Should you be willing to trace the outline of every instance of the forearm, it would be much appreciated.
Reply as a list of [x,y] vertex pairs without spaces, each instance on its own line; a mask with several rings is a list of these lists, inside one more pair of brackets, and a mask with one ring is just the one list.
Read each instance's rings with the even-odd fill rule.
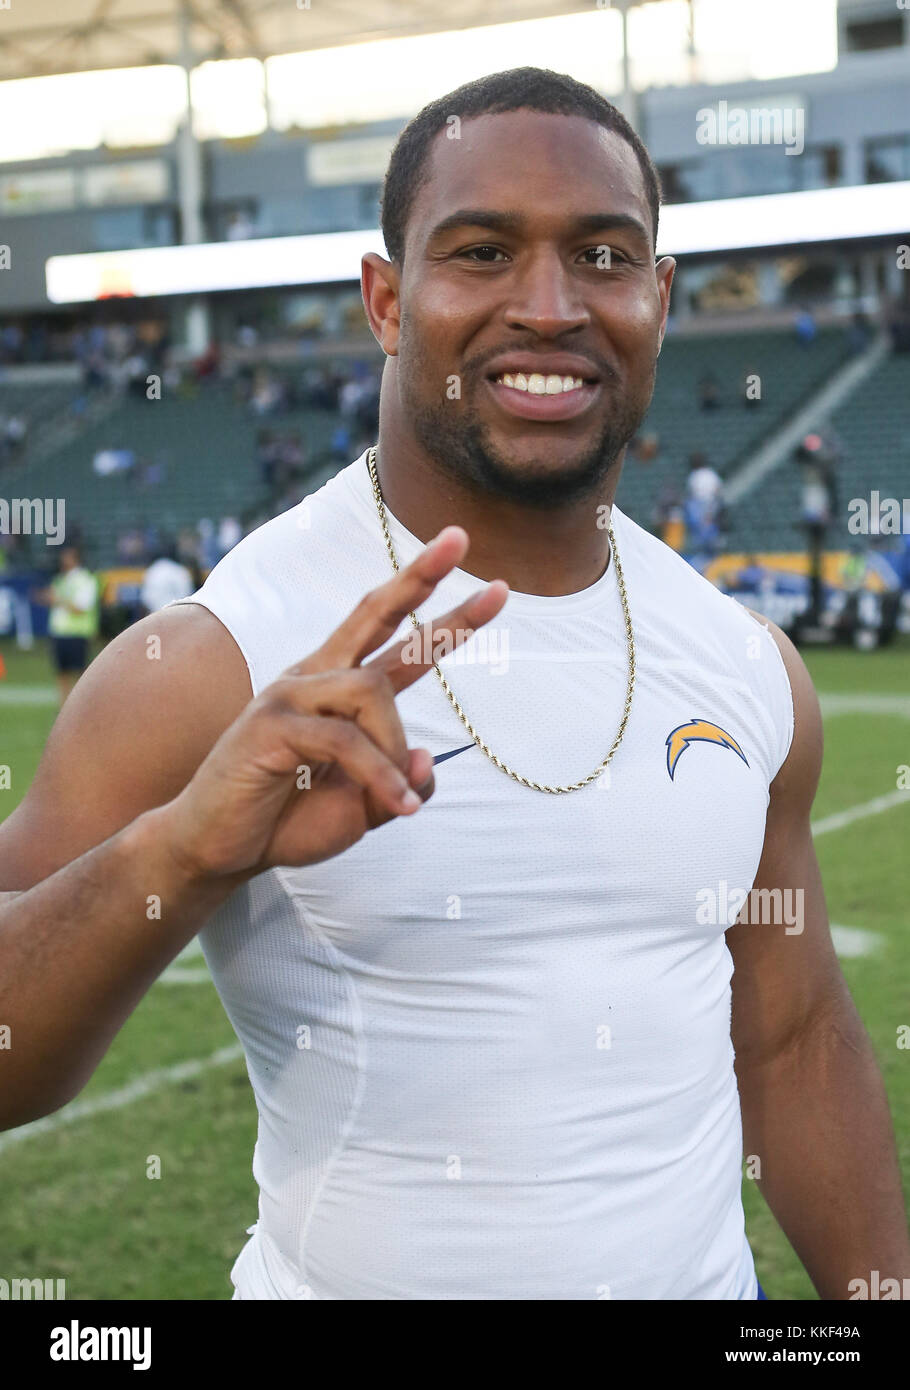
[[737,1064],[743,1115],[745,1154],[760,1158],[759,1187],[823,1299],[848,1299],[851,1280],[869,1279],[874,1269],[884,1278],[910,1278],[910,1243],[891,1119],[881,1074],[867,1034],[849,998],[834,1017],[821,1024],[775,1059],[751,1065]]
[[88,1080],[111,1041],[148,988],[240,880],[226,879],[199,881],[175,858],[162,831],[167,807],[140,816],[120,832],[27,891],[0,897],[0,1024],[9,1027],[8,1046],[0,1052],[0,1130],[13,1127],[50,1112],[71,1099]]

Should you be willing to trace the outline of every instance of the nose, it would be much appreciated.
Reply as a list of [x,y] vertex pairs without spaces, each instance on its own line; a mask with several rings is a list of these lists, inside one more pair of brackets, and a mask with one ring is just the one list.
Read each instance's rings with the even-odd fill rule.
[[580,290],[557,252],[549,249],[529,257],[512,282],[512,290],[505,313],[505,321],[511,327],[528,330],[541,337],[554,338],[590,324],[590,314],[580,296]]

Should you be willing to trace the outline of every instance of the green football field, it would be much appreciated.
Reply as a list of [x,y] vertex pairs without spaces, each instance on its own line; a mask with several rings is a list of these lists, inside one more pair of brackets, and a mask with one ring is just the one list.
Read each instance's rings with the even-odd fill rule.
[[[256,1192],[250,1169],[255,1135],[255,1108],[237,1043],[199,955],[190,950],[163,975],[125,1027],[86,1089],[72,1106],[25,1130],[0,1135],[0,1277],[65,1278],[67,1297],[74,1299],[229,1299],[229,1269],[256,1215]],[[910,1053],[897,1048],[897,1029],[910,1024],[910,943],[906,907],[910,794],[897,791],[899,766],[910,763],[910,643],[879,652],[821,651],[807,657],[825,712],[826,759],[813,820],[831,919],[848,982],[873,1040],[890,1094],[906,1187],[910,1193]],[[55,713],[51,674],[43,650],[24,655],[0,643],[8,672],[0,684],[0,766],[9,766],[11,787],[0,790],[0,820],[10,813],[27,788]],[[743,1183],[748,1230],[760,1279],[770,1299],[813,1299],[814,1291],[752,1182]]]

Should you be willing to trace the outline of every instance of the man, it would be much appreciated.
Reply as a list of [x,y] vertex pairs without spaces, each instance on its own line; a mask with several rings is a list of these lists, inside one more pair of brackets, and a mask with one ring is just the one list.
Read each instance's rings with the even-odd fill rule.
[[723,512],[723,483],[721,477],[709,463],[705,453],[697,452],[689,456],[689,473],[687,477],[685,511],[690,559],[701,569],[717,552],[720,541],[720,525]]
[[803,626],[816,629],[822,621],[824,610],[824,592],[823,563],[825,539],[837,513],[837,491],[835,465],[836,449],[818,433],[812,433],[806,436],[795,452],[801,469],[801,524],[806,536],[808,558],[809,596],[808,610],[803,619]]
[[56,672],[60,705],[64,704],[76,682],[88,665],[90,642],[99,635],[99,601],[98,584],[94,575],[83,566],[79,550],[75,545],[64,546],[60,554],[59,572],[48,587],[35,595],[37,601],[50,607],[48,631],[51,640],[52,656]]
[[179,562],[175,544],[169,541],[160,545],[156,556],[144,573],[140,594],[140,602],[147,613],[155,613],[168,605],[192,594],[195,587],[190,569]]
[[[623,454],[649,404],[675,265],[654,259],[659,190],[647,153],[613,106],[567,76],[525,68],[471,83],[425,108],[402,133],[385,179],[382,218],[388,257],[365,256],[361,289],[372,329],[386,353],[378,444],[299,506],[243,540],[191,601],[151,617],[110,645],[58,723],[29,796],[0,834],[0,883],[17,890],[0,922],[0,1016],[13,1025],[0,1125],[22,1124],[73,1097],[151,982],[200,927],[207,960],[246,1053],[259,1111],[259,1219],[232,1272],[241,1299],[752,1299],[759,1295],[739,1196],[743,1137],[767,1198],[823,1297],[843,1299],[861,1271],[910,1272],[897,1162],[881,1076],[833,954],[808,820],[822,752],[818,704],[797,654],[612,505]],[[704,910],[706,892],[753,885],[803,894],[799,930]],[[146,920],[147,894],[161,898],[161,920]],[[94,772],[88,806],[76,768]]]

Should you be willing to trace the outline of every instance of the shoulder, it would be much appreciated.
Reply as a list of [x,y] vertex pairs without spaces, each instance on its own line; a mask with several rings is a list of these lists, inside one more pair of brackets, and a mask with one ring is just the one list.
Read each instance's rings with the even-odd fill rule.
[[737,624],[745,631],[752,631],[752,617],[742,605],[719,590],[714,583],[707,579],[680,554],[617,508],[612,511],[619,514],[620,560],[625,562],[627,555],[638,571],[637,579],[642,591],[650,593],[662,603],[686,607],[693,612],[707,610],[712,617]]
[[789,682],[793,713],[793,733],[789,750],[772,787],[772,795],[782,796],[810,807],[820,778],[823,754],[823,727],[819,699],[806,665],[793,643],[778,626],[758,613],[743,606],[743,611],[768,632],[779,654]]
[[702,682],[721,682],[735,692],[759,732],[765,752],[765,771],[770,785],[781,769],[792,748],[796,689],[802,707],[807,697],[802,693],[809,677],[800,658],[784,634],[704,577],[677,552],[620,513],[621,521],[617,529],[621,563],[628,572],[628,588],[633,621],[651,633],[655,651],[684,659]]

